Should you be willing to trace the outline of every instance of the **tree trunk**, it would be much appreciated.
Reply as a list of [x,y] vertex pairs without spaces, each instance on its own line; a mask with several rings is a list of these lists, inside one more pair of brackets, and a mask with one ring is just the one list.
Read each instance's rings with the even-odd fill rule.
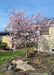
[[26,44],[26,37],[25,39],[25,53],[26,55],[25,55],[27,58],[27,53]]

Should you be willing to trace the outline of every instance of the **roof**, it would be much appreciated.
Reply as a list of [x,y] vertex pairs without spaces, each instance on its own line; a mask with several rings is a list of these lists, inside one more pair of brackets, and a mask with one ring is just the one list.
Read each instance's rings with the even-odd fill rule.
[[2,31],[1,33],[0,31],[0,35],[9,35],[9,31]]

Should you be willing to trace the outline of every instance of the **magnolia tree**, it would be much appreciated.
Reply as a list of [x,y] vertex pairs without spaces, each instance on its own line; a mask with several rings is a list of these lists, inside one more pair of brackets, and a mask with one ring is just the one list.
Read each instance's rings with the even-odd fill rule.
[[29,38],[32,39],[30,42],[34,39],[34,41],[38,41],[39,39],[43,39],[42,38],[40,34],[40,30],[41,31],[44,29],[48,29],[46,28],[50,27],[50,22],[52,21],[51,19],[48,23],[44,20],[47,18],[41,16],[41,12],[40,14],[38,11],[34,13],[36,14],[34,14],[30,17],[31,16],[25,17],[24,14],[26,11],[27,10],[21,11],[16,10],[18,11],[16,11],[10,10],[11,14],[9,16],[9,22],[6,27],[5,30],[9,30],[8,29],[10,30],[10,35],[12,38],[11,42],[13,46],[13,50],[15,51],[16,49],[16,45],[19,45],[19,41],[20,43],[19,39],[23,39],[24,42],[25,40],[25,44],[26,58],[27,56],[26,43],[27,40],[29,40]]
[[[13,14],[9,15],[9,22],[6,28],[5,27],[5,31],[7,29],[11,29],[10,34],[10,35],[12,38],[13,39],[9,41],[12,42],[14,52],[16,48],[16,46],[19,42],[19,35],[20,37],[20,38],[27,37],[27,34],[24,33],[28,33],[26,32],[30,31],[30,25],[32,24],[30,24],[32,20],[31,20],[27,17],[25,17],[23,16],[25,12],[25,9],[24,11],[20,11],[16,10],[18,11],[11,11],[13,10],[9,11]],[[25,43],[25,48],[26,46],[26,42]],[[26,41],[26,39],[24,40]],[[30,22],[29,23],[29,21],[30,21]]]

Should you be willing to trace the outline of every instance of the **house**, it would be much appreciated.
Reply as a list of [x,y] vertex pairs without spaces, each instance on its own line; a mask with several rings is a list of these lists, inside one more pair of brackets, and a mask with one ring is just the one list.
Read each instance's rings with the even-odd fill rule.
[[2,40],[2,42],[6,42],[9,48],[13,47],[12,46],[12,45],[9,40],[10,39],[12,38],[9,36],[9,31],[3,31],[1,32],[0,33],[0,40]]
[[43,40],[39,42],[38,43],[38,50],[44,52],[54,53],[54,27],[50,27],[49,29],[49,33],[45,35],[42,35],[44,39],[45,40]]

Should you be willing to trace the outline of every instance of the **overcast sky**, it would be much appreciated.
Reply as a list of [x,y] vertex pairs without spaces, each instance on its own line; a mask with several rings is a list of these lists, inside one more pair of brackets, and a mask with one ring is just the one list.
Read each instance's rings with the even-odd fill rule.
[[22,10],[27,9],[27,11],[25,15],[27,15],[25,16],[31,15],[36,11],[42,12],[44,17],[45,15],[47,18],[51,18],[54,17],[54,0],[0,0],[0,31],[3,31],[5,26],[8,24],[8,17],[9,9],[10,11],[13,7],[15,10]]

